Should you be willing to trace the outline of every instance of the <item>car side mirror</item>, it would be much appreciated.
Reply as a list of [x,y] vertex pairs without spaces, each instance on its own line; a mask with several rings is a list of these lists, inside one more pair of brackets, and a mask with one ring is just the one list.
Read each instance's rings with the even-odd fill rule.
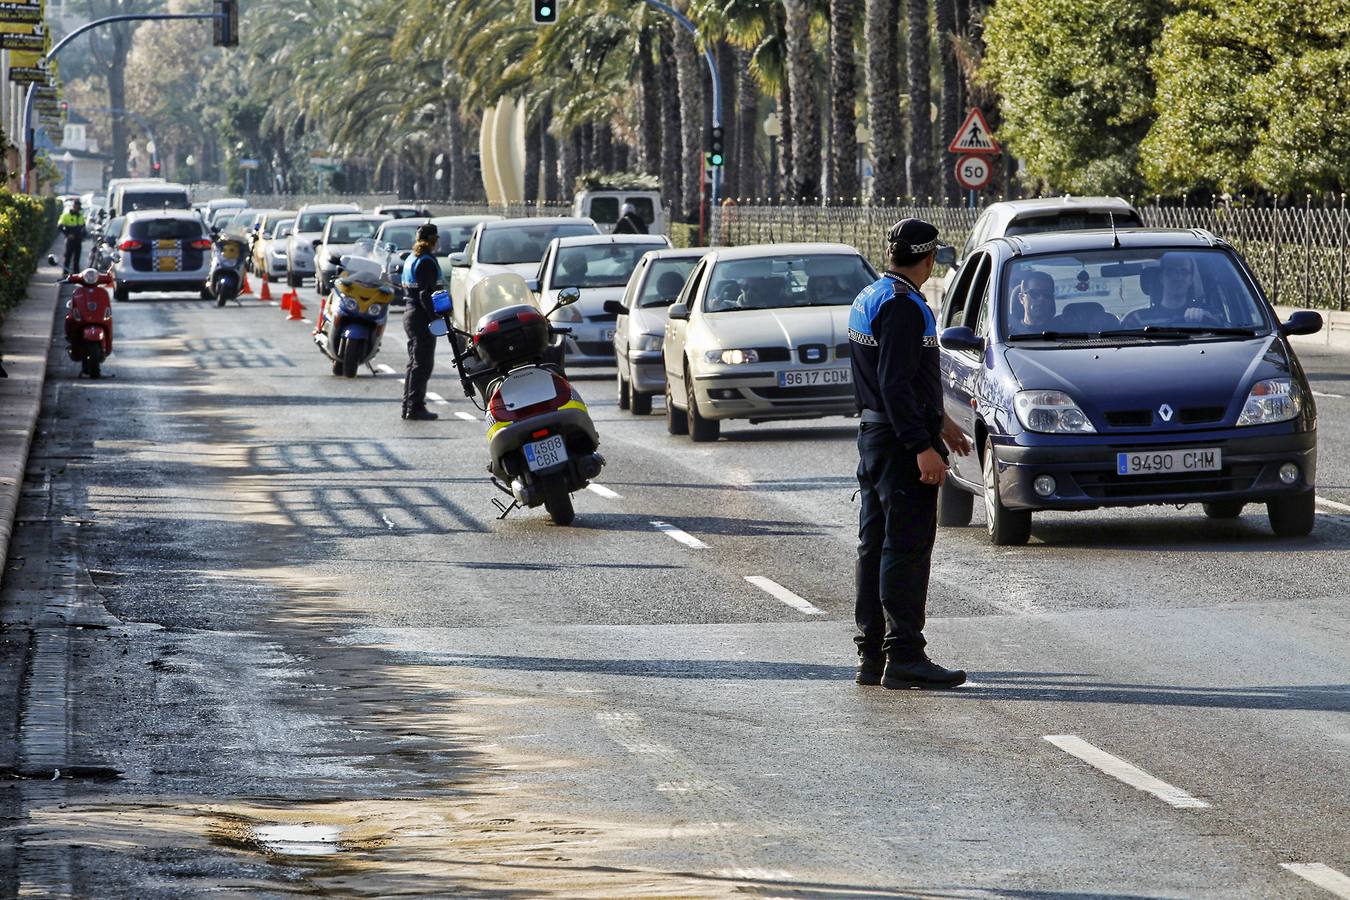
[[449,260],[451,267],[456,268],[468,268],[470,264],[466,254],[463,252],[450,253]]
[[322,244],[322,239],[316,239],[311,242],[314,249],[318,249]]
[[395,244],[391,242],[387,242],[384,246],[385,251],[391,253],[396,252],[397,248]]
[[955,251],[954,247],[948,246],[941,246],[935,250],[935,263],[948,266],[954,266],[956,262]]
[[330,263],[341,265],[341,258],[340,254],[334,253],[330,253],[328,259]]
[[984,338],[977,336],[968,326],[956,326],[945,329],[941,334],[939,342],[942,347],[949,350],[982,353],[986,347]]
[[526,286],[531,292],[538,293],[540,290],[540,281],[537,277],[526,279]]
[[1323,317],[1315,311],[1302,310],[1294,312],[1287,321],[1280,325],[1280,331],[1284,336],[1309,335],[1319,332],[1323,327]]
[[690,317],[690,311],[688,305],[682,302],[676,302],[668,309],[668,318],[672,320],[688,320]]
[[603,311],[608,314],[619,316],[627,315],[628,311],[621,301],[615,300],[607,300],[603,306]]
[[47,254],[47,260],[49,265],[57,266],[61,265],[53,254]]

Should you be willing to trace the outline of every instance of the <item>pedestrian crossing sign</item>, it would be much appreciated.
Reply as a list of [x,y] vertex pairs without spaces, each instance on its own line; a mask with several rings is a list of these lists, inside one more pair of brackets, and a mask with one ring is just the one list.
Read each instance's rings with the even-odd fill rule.
[[979,108],[972,108],[948,148],[950,152],[964,154],[1001,154],[1001,147],[994,138],[986,120]]

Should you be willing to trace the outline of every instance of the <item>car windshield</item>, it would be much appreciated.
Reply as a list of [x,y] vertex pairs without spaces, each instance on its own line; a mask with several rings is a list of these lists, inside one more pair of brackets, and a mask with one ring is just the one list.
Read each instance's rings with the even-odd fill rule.
[[813,306],[848,306],[875,277],[861,256],[850,254],[809,254],[726,260],[718,263],[712,271],[705,303],[705,311],[710,313],[752,309],[772,309]]
[[654,307],[668,307],[674,302],[693,268],[698,263],[698,258],[677,259],[656,259],[650,264],[643,288],[638,300],[638,306],[643,308]]
[[555,238],[596,234],[596,229],[589,223],[578,222],[541,225],[525,225],[485,230],[481,236],[478,254],[480,263],[500,265],[536,263],[541,260],[550,241]]
[[131,223],[129,237],[144,241],[171,240],[195,240],[203,237],[203,228],[200,222],[194,219],[165,218],[167,219],[144,219]]
[[1143,250],[1122,248],[1097,252],[1019,258],[1005,269],[999,307],[1007,336],[1053,333],[1132,336],[1145,337],[1144,328],[1154,333],[1234,330],[1246,333],[1266,333],[1270,327],[1260,299],[1230,252],[1220,248],[1208,249]]
[[291,220],[284,220],[274,224],[271,233],[271,238],[286,238],[292,231],[294,222]]
[[342,213],[335,211],[328,212],[316,212],[306,213],[298,217],[298,226],[295,231],[301,233],[321,233],[329,219]]
[[112,238],[120,235],[125,219],[124,217],[116,217],[109,220],[104,227],[102,233],[105,238]]
[[641,256],[654,249],[664,249],[664,242],[647,243],[622,243],[559,247],[554,263],[550,288],[576,287],[625,287]]
[[475,228],[475,224],[462,224],[458,225],[437,225],[439,238],[436,253],[442,256],[462,251],[466,248]]
[[122,204],[123,210],[128,212],[140,209],[189,209],[189,198],[185,192],[164,191],[146,192],[137,192],[127,191],[123,193]]
[[372,238],[385,219],[371,219],[365,220],[337,221],[333,222],[327,238],[327,243],[340,244],[351,244],[364,239]]
[[407,225],[406,226],[386,227],[382,233],[381,239],[384,243],[392,244],[397,251],[411,250],[414,242],[418,225]]

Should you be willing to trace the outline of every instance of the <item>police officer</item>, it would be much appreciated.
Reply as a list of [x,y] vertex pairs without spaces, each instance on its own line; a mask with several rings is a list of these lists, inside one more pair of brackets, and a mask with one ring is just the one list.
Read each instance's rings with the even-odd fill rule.
[[62,213],[58,221],[58,229],[64,234],[66,239],[63,266],[66,272],[74,272],[79,267],[82,244],[86,231],[86,222],[80,199],[76,198],[71,201],[69,209]]
[[406,372],[402,416],[406,420],[435,420],[439,416],[426,408],[426,390],[434,362],[436,337],[430,333],[429,326],[435,317],[432,298],[441,279],[441,270],[435,256],[439,232],[434,224],[426,223],[418,227],[413,250],[405,261],[401,281],[406,300],[403,322],[408,341],[409,359]]
[[970,443],[943,412],[936,322],[919,289],[931,274],[939,245],[937,227],[912,217],[895,223],[888,235],[888,271],[856,297],[849,316],[852,372],[860,414],[858,478],[861,498],[858,559],[856,568],[857,684],[899,688],[953,688],[965,682],[966,672],[945,668],[927,659],[923,630],[932,551],[936,535],[937,491],[946,478],[948,448],[962,455],[970,452]]

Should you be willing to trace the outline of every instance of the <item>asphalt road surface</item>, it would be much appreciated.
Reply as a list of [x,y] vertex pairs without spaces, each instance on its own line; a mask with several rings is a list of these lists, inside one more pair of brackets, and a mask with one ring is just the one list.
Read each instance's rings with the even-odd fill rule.
[[253,299],[224,310],[188,298],[143,296],[116,306],[117,348],[103,381],[76,380],[76,366],[55,352],[3,598],[5,622],[76,624],[29,639],[16,777],[0,781],[0,893],[146,898],[222,890],[250,895],[584,897],[1350,897],[1350,781],[1350,355],[1303,353],[1320,405],[1321,506],[1311,539],[1274,539],[1259,507],[1230,522],[1207,521],[1196,507],[1040,515],[1027,548],[992,548],[982,524],[940,531],[929,610],[930,652],[938,662],[968,668],[971,683],[956,692],[891,692],[852,685],[852,564],[856,532],[854,420],[728,426],[715,446],[667,436],[660,413],[639,419],[617,409],[612,369],[577,375],[610,461],[596,489],[578,494],[575,526],[552,527],[541,509],[495,519],[481,424],[441,357],[434,424],[399,421],[403,330],[395,316],[376,377],[333,378],[304,325]]

